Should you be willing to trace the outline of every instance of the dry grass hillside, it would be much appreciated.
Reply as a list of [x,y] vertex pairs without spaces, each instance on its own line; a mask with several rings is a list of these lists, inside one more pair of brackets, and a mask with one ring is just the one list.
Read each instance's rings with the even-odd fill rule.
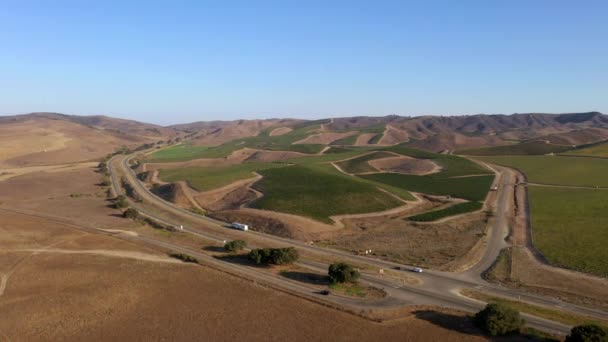
[[45,113],[37,113],[25,115],[5,117],[0,117],[0,167],[17,167],[39,165],[59,164],[98,159],[123,146],[132,147],[173,137],[176,133],[172,130],[153,125],[140,123],[133,121],[97,116],[93,117],[79,117]]
[[268,119],[266,120],[250,120],[197,122],[186,124],[175,125],[170,127],[178,130],[182,130],[188,132],[199,132],[191,141],[194,145],[219,145],[237,139],[248,137],[256,136],[268,128],[270,133],[274,128],[287,127],[301,121],[302,120],[284,119]]

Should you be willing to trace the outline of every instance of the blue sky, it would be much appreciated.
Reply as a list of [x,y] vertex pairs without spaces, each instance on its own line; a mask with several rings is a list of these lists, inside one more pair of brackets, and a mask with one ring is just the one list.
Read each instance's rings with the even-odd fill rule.
[[509,1],[288,1],[8,1],[0,0],[0,114],[6,115],[39,111],[51,111],[74,114],[104,114],[163,124],[202,120],[279,117],[316,118],[334,116],[398,114],[402,115],[537,112],[608,111],[608,1],[513,0]]

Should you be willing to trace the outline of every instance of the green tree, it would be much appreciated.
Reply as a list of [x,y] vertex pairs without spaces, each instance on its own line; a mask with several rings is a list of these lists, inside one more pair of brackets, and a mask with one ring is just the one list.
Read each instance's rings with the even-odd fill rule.
[[127,218],[135,220],[136,219],[139,217],[139,213],[136,209],[132,208],[128,208],[123,214],[124,217]]
[[246,241],[242,240],[234,240],[229,242],[228,242],[224,245],[224,249],[229,252],[236,252],[240,251],[246,247],[247,245]]
[[566,338],[565,342],[608,342],[608,330],[600,326],[592,324],[576,326],[571,329],[571,333]]
[[290,264],[298,260],[299,254],[296,249],[293,247],[274,249],[271,252],[271,263],[278,265],[286,264]]
[[334,263],[329,266],[328,271],[328,275],[331,283],[333,284],[338,283],[353,282],[357,281],[360,276],[360,273],[350,265],[345,263]]
[[474,321],[476,325],[490,335],[493,336],[505,335],[514,333],[518,333],[525,322],[520,316],[518,311],[506,305],[493,303],[486,305],[486,307],[475,315]]

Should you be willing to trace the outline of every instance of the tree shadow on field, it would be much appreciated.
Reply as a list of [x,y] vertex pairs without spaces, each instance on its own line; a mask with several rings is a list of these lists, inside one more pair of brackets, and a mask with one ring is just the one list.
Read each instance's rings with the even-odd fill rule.
[[319,274],[306,272],[287,271],[283,271],[279,274],[286,278],[300,282],[316,285],[329,285],[329,280],[328,276]]
[[270,268],[270,266],[268,265],[264,265],[256,264],[253,260],[249,259],[247,254],[228,254],[226,255],[222,255],[214,256],[216,259],[227,262],[239,265],[260,268]]
[[443,328],[456,331],[461,333],[473,335],[484,335],[473,323],[472,317],[452,314],[429,310],[420,310],[414,312],[415,316],[420,319],[427,321]]
[[519,335],[511,335],[499,337],[492,337],[485,334],[478,328],[474,325],[472,317],[465,315],[460,315],[430,310],[420,310],[413,313],[418,318],[429,322],[442,328],[473,336],[479,336],[484,337],[491,341],[503,342],[510,341],[543,341],[543,339],[536,339],[529,336]]
[[227,253],[227,252],[223,246],[206,246],[202,248],[203,250],[213,252],[222,252]]

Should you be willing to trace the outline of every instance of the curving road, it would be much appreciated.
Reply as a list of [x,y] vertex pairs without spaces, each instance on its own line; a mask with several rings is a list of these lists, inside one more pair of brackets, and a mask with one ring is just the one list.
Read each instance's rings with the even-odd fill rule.
[[[366,274],[361,278],[370,284],[385,289],[393,300],[413,304],[428,304],[454,308],[471,312],[477,311],[486,304],[459,295],[458,290],[465,288],[481,290],[498,295],[541,305],[558,306],[574,313],[608,319],[608,314],[603,311],[570,304],[553,299],[530,294],[487,283],[481,278],[481,274],[493,263],[502,248],[507,246],[505,238],[508,233],[509,216],[513,193],[513,172],[507,168],[497,167],[497,177],[498,191],[496,209],[496,217],[487,237],[487,247],[484,255],[479,262],[465,272],[457,273],[430,271],[420,274],[407,273],[408,276],[418,278],[422,285],[407,285],[390,278],[383,278],[379,275]],[[235,238],[246,239],[254,246],[274,245],[293,246],[311,255],[348,261],[380,268],[392,269],[396,272],[407,272],[410,266],[362,256],[353,255],[343,251],[319,247],[297,241],[252,231],[242,232],[226,228],[227,224],[207,217],[198,215],[183,209],[154,195],[138,179],[128,164],[131,156],[115,156],[107,163],[112,176],[113,191],[117,194],[121,192],[117,175],[117,171],[122,173],[144,200],[145,206],[137,203],[132,203],[142,214],[151,218],[169,225],[178,226],[183,225],[185,232],[219,242]],[[528,315],[524,315],[530,326],[550,332],[562,334],[569,332],[569,326]],[[322,272],[327,270],[328,265],[304,258],[298,263],[303,267]],[[183,219],[165,219],[159,216],[158,211]],[[249,277],[258,272],[249,270],[245,272],[242,268],[238,270]],[[204,257],[196,251],[195,255],[208,260],[208,256]],[[156,243],[168,245],[165,241],[156,241]],[[274,284],[280,281],[273,277]],[[172,246],[173,249],[184,247]],[[382,303],[386,306],[392,303]]]

